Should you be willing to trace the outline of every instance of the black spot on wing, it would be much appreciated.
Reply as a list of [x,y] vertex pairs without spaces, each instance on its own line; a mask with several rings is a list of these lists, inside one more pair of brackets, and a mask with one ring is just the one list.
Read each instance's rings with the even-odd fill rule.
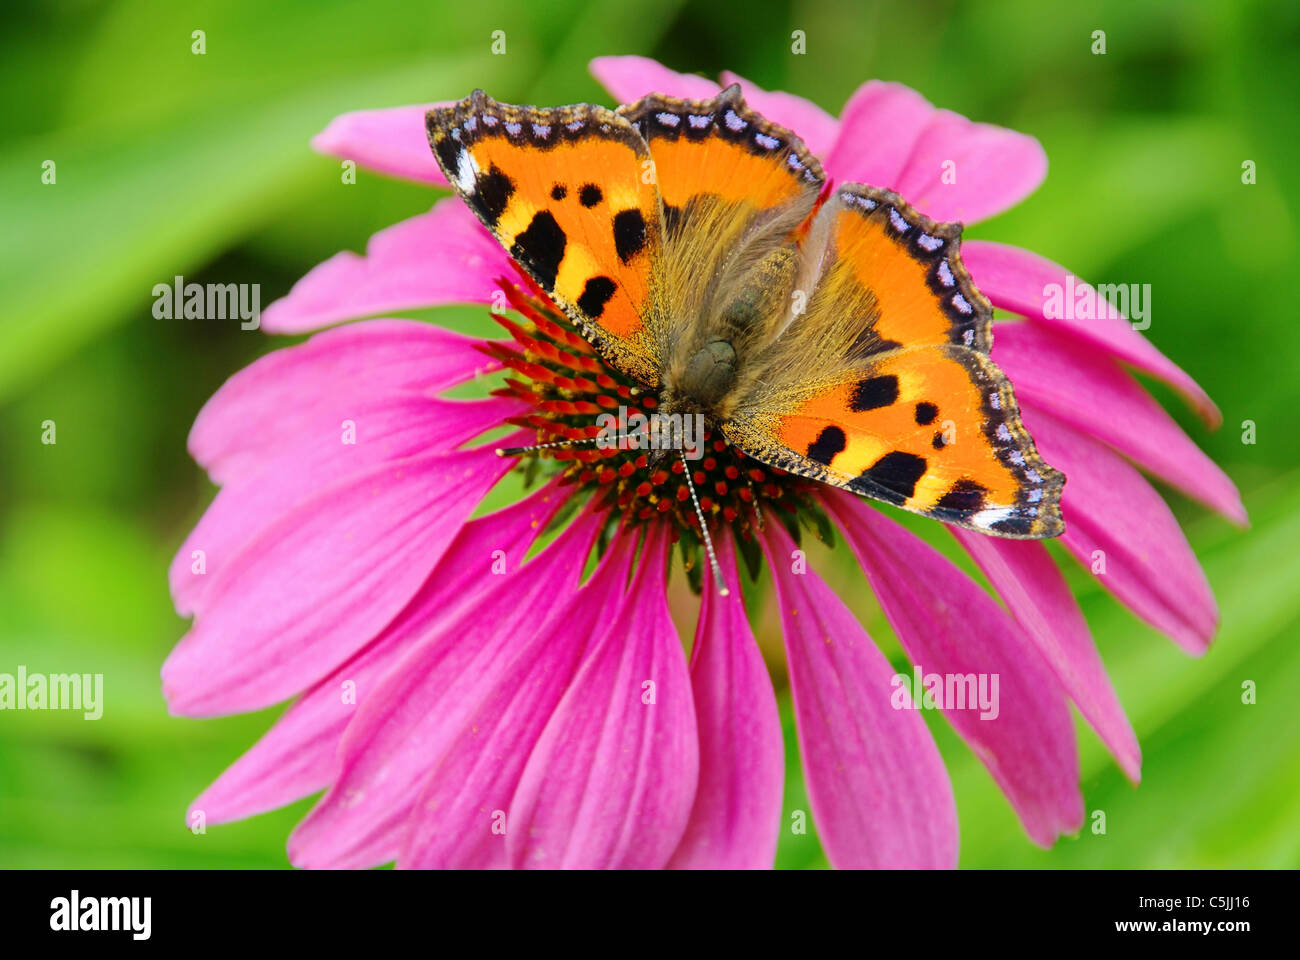
[[892,451],[883,456],[861,474],[858,480],[867,481],[864,491],[897,505],[902,503],[914,494],[916,482],[924,475],[928,464],[924,458],[901,451]]
[[947,439],[942,431],[934,433],[932,440],[932,447],[937,450],[942,450],[947,444]]
[[502,214],[515,190],[515,185],[512,179],[494,164],[486,175],[478,177],[473,199],[478,205],[491,224],[495,224]]
[[453,175],[457,171],[460,154],[463,147],[456,141],[447,135],[436,141],[434,148],[444,170]]
[[835,426],[829,426],[823,429],[815,441],[808,447],[807,456],[811,459],[825,466],[829,465],[834,456],[844,450],[846,446],[846,436],[843,430]]
[[978,483],[966,478],[957,481],[937,502],[936,508],[967,513],[973,513],[982,509],[985,502],[986,489]]
[[890,406],[898,399],[899,391],[898,378],[893,375],[883,375],[863,379],[855,386],[850,402],[851,409],[859,412]]
[[586,208],[590,208],[599,204],[603,198],[603,194],[599,187],[590,183],[583,186],[580,191],[579,196],[580,203]]
[[623,263],[627,263],[645,247],[647,236],[646,223],[640,209],[630,208],[616,214],[613,221],[613,232],[617,254]]
[[578,308],[588,317],[594,320],[599,318],[602,314],[605,306],[614,293],[616,288],[614,282],[608,277],[600,275],[589,278],[586,282],[583,292],[577,301]]
[[557,274],[564,257],[567,239],[564,231],[549,211],[542,210],[535,214],[527,228],[516,236],[509,254],[532,272],[540,285],[548,292],[553,289]]
[[915,422],[919,425],[928,425],[934,421],[938,414],[938,409],[936,405],[932,403],[923,401],[916,404],[915,409]]
[[563,200],[567,195],[567,189],[563,184],[557,183],[552,187],[551,194],[552,198],[557,201]]

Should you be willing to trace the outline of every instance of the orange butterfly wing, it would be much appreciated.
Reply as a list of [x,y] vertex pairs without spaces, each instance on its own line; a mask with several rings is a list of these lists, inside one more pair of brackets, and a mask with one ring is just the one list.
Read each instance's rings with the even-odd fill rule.
[[662,222],[660,201],[646,144],[627,120],[602,106],[583,105],[544,109],[500,104],[477,90],[469,99],[427,113],[427,129],[435,157],[453,187],[509,253],[566,313],[613,366],[652,386],[657,383],[658,364],[652,289],[660,257]]
[[797,290],[811,291],[805,309],[796,313],[766,359],[767,374],[722,431],[742,450],[773,465],[960,526],[1009,537],[1041,538],[1064,531],[1058,503],[1065,477],[1042,461],[1021,422],[1010,382],[989,358],[992,308],[975,288],[960,260],[960,225],[934,223],[888,191],[847,184],[820,210],[806,245]]
[[732,85],[711,100],[690,101],[654,94],[617,111],[631,122],[649,146],[668,222],[672,225],[697,197],[715,197],[727,204],[741,204],[750,216],[796,203],[804,196],[815,199],[825,179],[819,164],[792,132],[767,121],[745,105],[738,85]]

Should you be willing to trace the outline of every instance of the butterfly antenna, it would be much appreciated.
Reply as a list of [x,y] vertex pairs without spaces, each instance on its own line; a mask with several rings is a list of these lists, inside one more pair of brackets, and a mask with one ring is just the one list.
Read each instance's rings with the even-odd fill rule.
[[[496,448],[495,452],[498,457],[517,456],[531,454],[546,449],[565,448],[599,442],[603,437],[602,433],[596,436],[537,444],[525,446],[505,448]],[[619,435],[614,441],[621,446],[622,442],[637,436],[637,433]]]
[[712,541],[694,483],[692,473],[684,451],[678,451],[684,467],[691,497],[699,524],[702,538],[720,596],[729,596],[729,591],[724,580],[717,560]]
[[526,446],[503,448],[496,448],[495,452],[498,457],[517,456],[530,454],[547,449],[571,447],[594,442],[599,438],[596,437],[589,437],[572,440],[550,442]]

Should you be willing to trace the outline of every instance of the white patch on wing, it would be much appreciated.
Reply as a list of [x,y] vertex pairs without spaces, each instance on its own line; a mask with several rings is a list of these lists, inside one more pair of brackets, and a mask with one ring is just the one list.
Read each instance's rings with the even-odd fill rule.
[[479,172],[479,166],[470,152],[462,148],[458,155],[456,174],[456,185],[461,192],[468,195],[474,190]]
[[1009,519],[1015,515],[1016,511],[1013,507],[1003,506],[983,509],[971,515],[969,522],[974,526],[980,529],[989,530],[998,522]]

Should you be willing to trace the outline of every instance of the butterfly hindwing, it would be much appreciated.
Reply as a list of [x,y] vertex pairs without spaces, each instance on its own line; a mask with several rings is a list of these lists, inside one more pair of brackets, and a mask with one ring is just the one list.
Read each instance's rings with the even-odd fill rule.
[[652,386],[657,383],[654,290],[661,255],[662,213],[646,144],[627,120],[602,106],[582,105],[545,109],[500,104],[478,91],[467,100],[427,113],[427,128],[435,157],[451,184],[507,251],[566,313],[612,364]]
[[847,184],[820,211],[805,248],[796,289],[809,290],[804,310],[793,312],[781,337],[757,363],[761,373],[723,433],[746,453],[776,466],[961,526],[1011,537],[1049,537],[1063,530],[1058,504],[1064,476],[1043,462],[1022,425],[1010,383],[989,358],[991,307],[975,288],[960,261],[960,226],[931,222],[888,191]]

